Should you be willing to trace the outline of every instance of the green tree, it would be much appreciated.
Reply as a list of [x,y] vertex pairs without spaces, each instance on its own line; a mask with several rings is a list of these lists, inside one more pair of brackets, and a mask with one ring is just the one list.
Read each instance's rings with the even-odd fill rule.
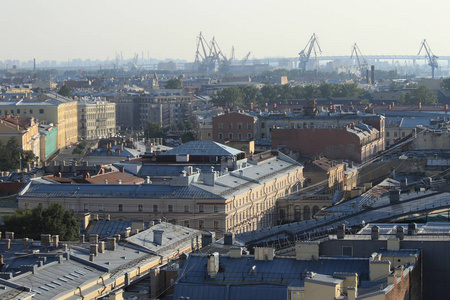
[[19,209],[13,214],[4,218],[3,230],[16,232],[15,233],[17,237],[26,237],[40,240],[40,234],[46,234],[59,235],[60,239],[66,241],[71,241],[78,240],[79,236],[79,223],[74,217],[74,213],[71,211],[66,211],[60,203],[52,203],[47,209],[43,209],[42,205],[32,209]]
[[64,84],[65,85],[62,85],[58,92],[58,94],[66,97],[71,97],[71,95],[72,89]]
[[450,77],[448,78],[446,78],[441,81],[440,86],[442,90],[450,90]]
[[229,87],[217,92],[212,98],[212,101],[215,105],[233,107],[241,107],[243,104],[243,99],[241,90],[237,87],[233,86],[234,87]]
[[182,142],[182,143],[186,143],[190,141],[194,141],[195,140],[194,135],[191,131],[189,131],[184,133],[183,134],[181,138]]
[[145,128],[144,129],[144,133],[147,138],[164,138],[165,136],[165,132],[160,123],[148,122]]
[[420,103],[425,104],[436,104],[437,102],[437,96],[433,91],[429,89],[425,86],[419,86],[418,88],[410,92],[411,96],[411,100],[412,104],[416,104]]
[[177,78],[172,78],[167,81],[165,88],[168,89],[182,89],[183,87],[181,79]]

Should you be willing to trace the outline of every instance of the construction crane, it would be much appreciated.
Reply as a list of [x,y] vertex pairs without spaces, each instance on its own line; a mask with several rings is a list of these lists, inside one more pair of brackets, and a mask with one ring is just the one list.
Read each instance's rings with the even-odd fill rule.
[[359,70],[360,68],[361,75],[363,75],[363,72],[368,69],[368,64],[362,53],[356,43],[355,43],[352,48],[352,51],[350,59],[352,59],[354,55],[358,64]]
[[314,49],[314,54],[316,58],[317,56],[317,52],[322,53],[322,51],[318,42],[318,39],[314,32],[304,49],[299,53],[300,57],[299,59],[300,61],[299,66],[302,71],[306,71],[306,66],[310,58],[312,52]]
[[425,50],[427,59],[428,59],[428,65],[431,67],[432,71],[432,77],[434,80],[434,72],[435,70],[438,66],[437,60],[438,56],[436,56],[432,53],[431,49],[428,44],[425,38],[422,43],[419,51],[417,55],[419,56],[423,48]]
[[251,52],[248,52],[246,56],[241,60],[241,66],[244,66],[246,63],[248,59],[251,54]]
[[204,72],[208,73],[212,70],[213,72],[215,69],[215,63],[216,57],[213,53],[211,48],[206,41],[201,32],[200,33],[198,37],[197,35],[197,48],[196,52],[195,63],[198,67],[199,72]]

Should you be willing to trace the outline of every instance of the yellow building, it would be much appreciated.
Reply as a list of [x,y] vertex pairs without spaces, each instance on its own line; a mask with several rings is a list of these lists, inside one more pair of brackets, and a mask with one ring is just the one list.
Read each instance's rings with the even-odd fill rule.
[[78,141],[78,125],[77,102],[71,99],[55,94],[41,94],[36,98],[17,101],[0,101],[0,116],[5,116],[9,114],[13,114],[22,117],[34,117],[39,123],[46,124],[52,124],[58,128],[57,143],[57,149]]
[[21,117],[8,115],[1,118],[0,121],[0,141],[5,145],[11,138],[15,138],[22,149],[26,151],[32,151],[38,158],[40,155],[40,144],[38,128],[38,124],[33,117]]
[[79,136],[80,138],[89,140],[98,139],[105,137],[110,137],[116,134],[116,103],[105,101],[95,101],[83,100],[78,103]]

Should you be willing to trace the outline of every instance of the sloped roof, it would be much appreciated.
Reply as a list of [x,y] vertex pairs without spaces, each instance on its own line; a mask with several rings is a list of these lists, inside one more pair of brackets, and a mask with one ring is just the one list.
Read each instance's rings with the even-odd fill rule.
[[243,152],[237,149],[212,141],[192,141],[177,147],[173,149],[160,154],[161,155],[194,155],[217,156],[233,156]]

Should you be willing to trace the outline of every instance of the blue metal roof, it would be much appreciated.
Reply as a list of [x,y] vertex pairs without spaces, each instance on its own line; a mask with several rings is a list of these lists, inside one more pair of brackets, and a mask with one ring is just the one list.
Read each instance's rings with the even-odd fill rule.
[[320,274],[332,276],[335,272],[348,272],[357,273],[361,281],[369,280],[369,259],[345,258],[323,258],[316,260],[297,260],[293,257],[276,257],[271,261],[255,260],[253,256],[244,256],[240,258],[231,258],[227,256],[219,256],[219,271],[214,279],[209,277],[207,267],[208,255],[191,255],[182,270],[174,294],[174,300],[182,296],[194,299],[287,299],[287,286],[303,286],[305,272],[314,272]]
[[241,151],[224,145],[216,142],[210,141],[192,141],[177,147],[171,150],[164,152],[160,154],[161,156],[166,155],[190,155],[219,156],[223,156],[236,155],[243,152]]

